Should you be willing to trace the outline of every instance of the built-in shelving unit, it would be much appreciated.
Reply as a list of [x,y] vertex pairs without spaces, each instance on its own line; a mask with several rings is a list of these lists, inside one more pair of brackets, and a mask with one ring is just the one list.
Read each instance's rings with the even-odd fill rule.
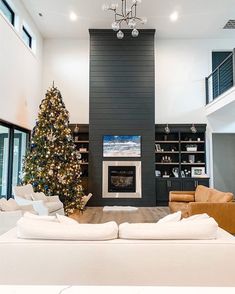
[[[192,170],[196,168],[201,168],[206,170],[206,125],[195,125],[197,132],[193,134],[191,130],[192,125],[175,125],[169,125],[170,133],[166,134],[165,129],[166,125],[155,125],[155,162],[156,184],[157,205],[167,205],[168,201],[169,191],[174,190],[194,190],[198,184],[209,186],[209,178],[201,178],[192,176]],[[199,173],[200,169],[198,169]]]
[[[79,152],[81,156],[79,163],[81,168],[81,179],[83,188],[85,193],[88,193],[88,176],[89,156],[89,125],[85,124],[71,124],[70,127],[71,128],[74,141],[76,148]],[[78,129],[78,133],[74,133],[74,132],[76,125]]]

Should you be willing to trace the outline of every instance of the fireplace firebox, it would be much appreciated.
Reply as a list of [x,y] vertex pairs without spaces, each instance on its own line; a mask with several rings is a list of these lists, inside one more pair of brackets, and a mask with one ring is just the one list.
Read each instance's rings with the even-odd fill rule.
[[142,198],[141,191],[141,161],[103,161],[103,176],[102,197],[105,198]]
[[108,192],[116,192],[121,193],[136,192],[136,170],[135,166],[109,166],[108,169]]

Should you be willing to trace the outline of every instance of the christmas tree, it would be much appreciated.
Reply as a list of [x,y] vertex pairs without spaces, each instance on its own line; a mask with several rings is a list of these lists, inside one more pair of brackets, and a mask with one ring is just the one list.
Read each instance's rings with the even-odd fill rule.
[[23,184],[32,184],[35,192],[44,192],[46,196],[54,195],[58,195],[64,204],[65,212],[67,215],[71,213],[76,209],[82,210],[83,206],[82,199],[83,193],[83,189],[81,185],[79,160],[81,159],[80,153],[76,150],[69,126],[69,114],[65,107],[60,91],[54,86],[47,91],[45,98],[41,103],[37,121],[32,133],[30,147],[25,157],[23,171]]

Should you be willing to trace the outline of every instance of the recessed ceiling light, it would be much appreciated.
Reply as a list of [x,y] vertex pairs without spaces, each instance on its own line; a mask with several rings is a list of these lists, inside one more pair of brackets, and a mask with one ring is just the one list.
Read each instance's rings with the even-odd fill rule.
[[71,21],[76,21],[78,17],[76,13],[74,12],[70,12],[70,15],[69,16]]
[[174,11],[170,16],[170,20],[173,22],[177,21],[179,17],[179,15],[177,11]]

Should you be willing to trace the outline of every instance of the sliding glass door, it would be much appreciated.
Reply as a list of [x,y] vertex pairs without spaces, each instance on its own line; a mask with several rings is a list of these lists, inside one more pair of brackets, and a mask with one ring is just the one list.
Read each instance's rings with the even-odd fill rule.
[[0,198],[4,197],[8,199],[12,196],[12,187],[19,185],[21,181],[23,160],[25,155],[28,142],[29,138],[29,131],[18,127],[14,125],[9,124],[0,121]]

